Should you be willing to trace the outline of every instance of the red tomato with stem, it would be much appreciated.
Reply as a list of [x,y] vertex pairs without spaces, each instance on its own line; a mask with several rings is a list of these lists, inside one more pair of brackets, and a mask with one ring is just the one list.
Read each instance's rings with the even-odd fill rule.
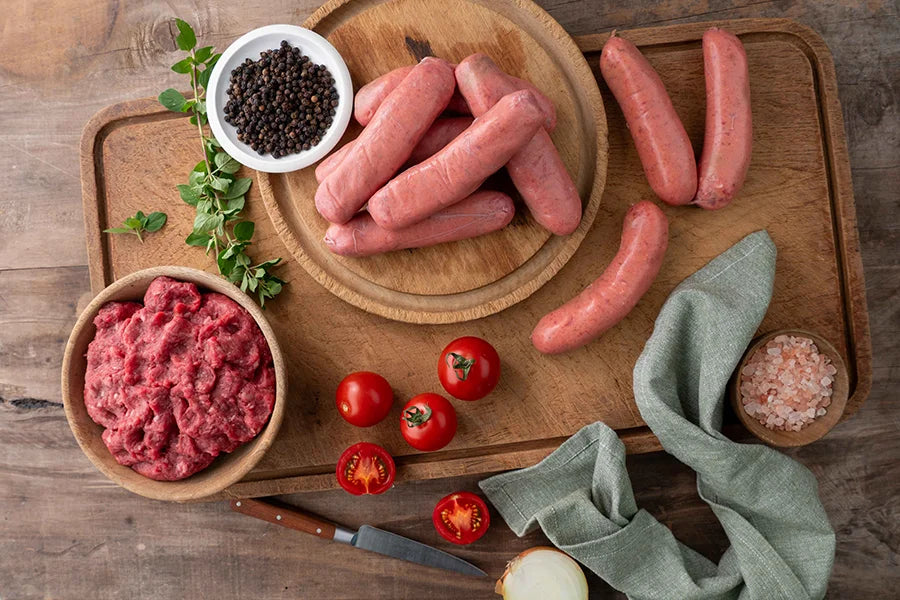
[[386,379],[376,373],[363,371],[350,374],[341,381],[336,392],[336,405],[341,416],[350,424],[360,427],[370,427],[383,420],[390,412],[393,401],[393,391]]
[[490,516],[485,500],[470,492],[461,491],[450,494],[439,501],[434,509],[432,517],[434,527],[443,538],[455,544],[464,545],[469,544],[481,538],[488,530],[490,523]]
[[438,364],[438,374],[441,384],[448,393],[458,399],[470,401],[483,398],[495,388],[500,378],[500,358],[494,347],[481,338],[470,336],[456,339],[446,346],[441,354]]
[[392,486],[395,476],[396,468],[392,457],[385,449],[378,445],[366,442],[361,442],[351,446],[344,451],[338,461],[336,469],[336,476],[341,487],[352,495],[381,494]]
[[431,393],[426,393],[415,396],[405,405],[401,414],[400,425],[402,435],[411,446],[421,451],[434,451],[444,447],[453,439],[457,429],[457,418],[455,410],[447,399],[439,395]]

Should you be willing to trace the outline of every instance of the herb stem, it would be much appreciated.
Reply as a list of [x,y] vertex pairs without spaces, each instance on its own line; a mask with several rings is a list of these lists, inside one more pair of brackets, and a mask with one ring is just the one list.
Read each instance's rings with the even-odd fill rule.
[[194,99],[194,104],[192,108],[197,124],[198,130],[203,151],[203,155],[208,174],[212,173],[205,146],[205,137],[200,114],[196,107],[201,95],[198,89],[198,75],[195,52],[192,48],[190,55],[192,60],[191,69],[191,82]]

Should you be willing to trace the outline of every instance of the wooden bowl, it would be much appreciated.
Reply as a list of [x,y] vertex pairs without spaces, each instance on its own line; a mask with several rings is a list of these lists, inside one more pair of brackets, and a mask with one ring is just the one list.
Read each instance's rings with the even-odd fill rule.
[[[238,481],[255,466],[272,443],[282,422],[285,405],[287,378],[282,354],[273,330],[260,309],[251,298],[220,277],[195,269],[176,266],[166,266],[144,269],[119,279],[101,291],[80,315],[66,345],[62,368],[62,394],[66,416],[73,433],[81,448],[94,465],[114,482],[137,494],[158,500],[183,501],[196,500],[219,492]],[[252,440],[230,453],[219,456],[205,469],[185,479],[177,481],[158,481],[142,476],[128,467],[118,464],[101,439],[104,428],[93,421],[88,414],[84,402],[84,386],[87,363],[86,356],[88,345],[93,339],[97,330],[92,322],[102,305],[110,301],[142,301],[149,284],[158,276],[167,276],[175,279],[194,283],[203,290],[222,293],[236,302],[249,312],[266,338],[273,360],[276,382],[276,396],[273,411],[264,429]]]
[[[818,335],[804,330],[792,329],[784,329],[765,334],[755,339],[739,363],[730,383],[730,395],[732,407],[742,424],[758,438],[770,445],[781,447],[798,447],[814,442],[828,433],[840,420],[843,414],[849,394],[849,382],[848,373],[842,357],[833,345]],[[785,431],[771,430],[746,413],[741,402],[740,385],[740,374],[750,358],[758,349],[779,335],[788,335],[812,339],[820,353],[826,354],[831,360],[837,371],[833,378],[831,403],[827,408],[827,413],[799,431]]]

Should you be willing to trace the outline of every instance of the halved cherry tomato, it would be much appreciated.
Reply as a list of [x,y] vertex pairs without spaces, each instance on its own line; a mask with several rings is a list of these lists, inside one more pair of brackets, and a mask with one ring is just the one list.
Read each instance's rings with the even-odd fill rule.
[[452,341],[442,352],[438,364],[438,373],[441,384],[448,393],[456,398],[469,401],[483,398],[493,390],[500,378],[500,358],[495,349],[486,341],[477,337],[467,336]]
[[490,524],[490,515],[485,501],[471,492],[461,491],[450,494],[439,501],[434,509],[432,517],[435,528],[442,537],[455,544],[463,545],[471,543],[482,537],[488,529]]
[[457,426],[457,419],[455,410],[448,400],[438,394],[426,393],[415,396],[405,405],[401,414],[400,425],[402,435],[411,446],[419,450],[428,451],[435,451],[449,444],[456,432]]
[[336,392],[336,404],[340,414],[347,422],[359,427],[367,427],[375,425],[386,417],[390,411],[393,401],[393,391],[386,379],[376,373],[363,371],[350,374],[341,381]]
[[360,442],[349,447],[342,453],[337,464],[336,473],[338,481],[342,488],[353,495],[376,494],[381,494],[392,486],[395,475],[395,464],[390,454],[383,448],[375,444],[364,442]]

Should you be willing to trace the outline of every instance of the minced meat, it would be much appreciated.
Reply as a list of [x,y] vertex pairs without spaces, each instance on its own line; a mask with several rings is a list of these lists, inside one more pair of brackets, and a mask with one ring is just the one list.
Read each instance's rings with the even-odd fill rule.
[[230,452],[256,436],[267,423],[275,402],[275,374],[267,342],[249,312],[221,293],[200,293],[195,285],[160,276],[150,284],[142,304],[131,302],[109,302],[101,308],[94,320],[97,332],[88,348],[84,395],[86,409],[93,420],[106,428],[101,437],[118,462],[153,480],[175,480],[186,478],[208,466],[220,453]]

